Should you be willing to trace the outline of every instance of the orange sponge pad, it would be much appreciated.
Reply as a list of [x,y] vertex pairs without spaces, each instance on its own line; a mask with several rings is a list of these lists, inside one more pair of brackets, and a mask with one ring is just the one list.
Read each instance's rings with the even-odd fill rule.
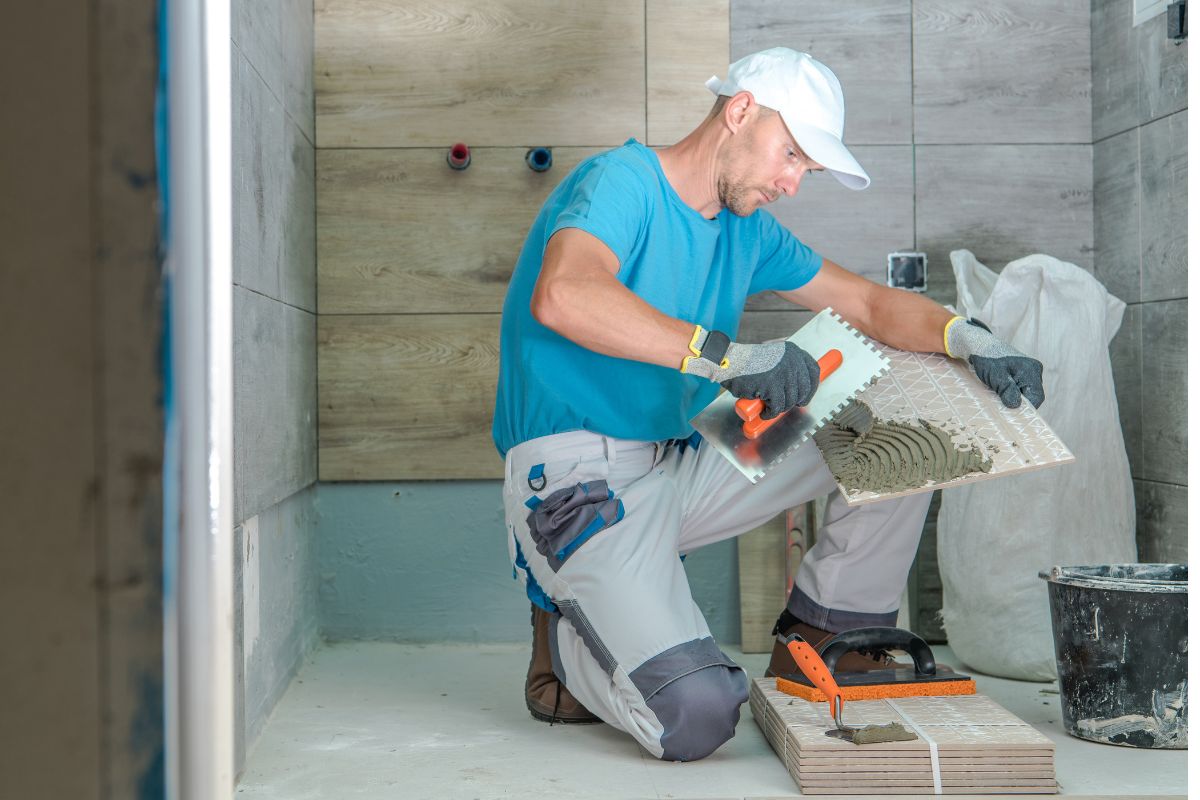
[[[914,683],[894,683],[863,686],[839,687],[844,701],[871,700],[911,696],[971,695],[976,693],[975,679],[965,678],[960,680]],[[782,678],[777,678],[776,687],[778,691],[814,702],[819,702],[827,699],[822,690]]]

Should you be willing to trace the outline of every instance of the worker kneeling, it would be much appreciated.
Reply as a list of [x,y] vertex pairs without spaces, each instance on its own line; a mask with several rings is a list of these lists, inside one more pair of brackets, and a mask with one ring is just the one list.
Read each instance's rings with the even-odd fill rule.
[[[718,100],[709,116],[681,142],[656,152],[635,141],[582,161],[550,195],[528,233],[504,305],[493,437],[504,460],[504,510],[512,569],[533,604],[533,652],[524,692],[533,717],[550,722],[604,722],[626,731],[657,758],[684,761],[706,757],[732,736],[748,691],[746,674],[718,648],[690,591],[681,558],[695,549],[754,529],[787,508],[828,496],[826,514],[814,548],[806,554],[774,632],[801,635],[814,646],[848,628],[893,625],[929,504],[925,493],[850,508],[812,441],[806,442],[753,485],[699,436],[689,422],[725,388],[737,397],[762,399],[764,420],[809,402],[821,379],[813,356],[790,342],[735,342],[747,297],[767,290],[812,311],[830,307],[861,332],[896,348],[961,357],[1010,406],[1042,400],[1041,363],[920,295],[874,284],[817,255],[760,208],[783,194],[794,195],[804,174],[825,169],[850,189],[867,188],[866,173],[841,142],[844,113],[841,90],[832,72],[806,54],[776,47],[732,64],[727,81],[709,81]],[[887,662],[851,653],[839,661],[839,670],[879,668]],[[791,670],[787,649],[777,645],[767,674]]]

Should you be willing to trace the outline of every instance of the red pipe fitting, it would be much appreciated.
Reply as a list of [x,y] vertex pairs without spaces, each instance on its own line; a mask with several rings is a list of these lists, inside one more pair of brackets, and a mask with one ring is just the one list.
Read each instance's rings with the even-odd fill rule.
[[470,165],[471,159],[471,154],[470,149],[465,143],[459,142],[451,146],[447,153],[446,159],[448,164],[452,169],[459,170],[464,170]]

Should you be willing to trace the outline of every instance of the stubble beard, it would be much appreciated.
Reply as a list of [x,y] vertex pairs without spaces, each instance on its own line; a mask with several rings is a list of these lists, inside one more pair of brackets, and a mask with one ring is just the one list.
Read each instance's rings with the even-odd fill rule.
[[722,206],[726,208],[732,213],[740,217],[747,217],[757,209],[757,205],[754,201],[758,191],[742,183],[733,183],[723,177],[718,180],[718,198]]

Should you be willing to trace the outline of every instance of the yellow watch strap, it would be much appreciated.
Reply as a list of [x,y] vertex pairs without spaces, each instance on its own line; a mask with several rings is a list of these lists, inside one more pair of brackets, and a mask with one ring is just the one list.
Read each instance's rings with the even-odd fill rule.
[[701,350],[697,345],[698,340],[704,330],[702,326],[697,324],[694,331],[688,346],[691,355],[685,356],[682,361],[680,372],[686,373],[689,361],[693,358],[701,356]]

